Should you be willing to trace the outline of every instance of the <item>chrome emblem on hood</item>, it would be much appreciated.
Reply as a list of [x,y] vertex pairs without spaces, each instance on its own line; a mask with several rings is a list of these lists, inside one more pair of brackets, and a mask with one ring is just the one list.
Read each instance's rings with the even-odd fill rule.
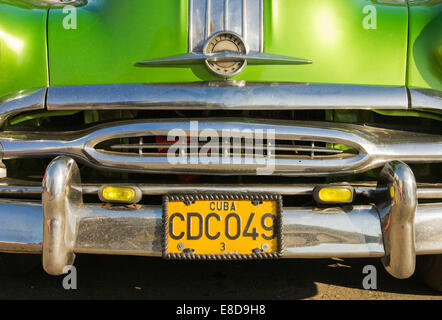
[[144,67],[155,66],[205,64],[212,73],[222,78],[229,78],[241,72],[247,64],[254,65],[292,65],[311,64],[312,61],[290,57],[263,53],[263,0],[189,0],[189,25],[188,36],[189,52],[173,56],[146,60],[138,62],[136,66]]
[[246,60],[241,58],[236,58],[232,56],[233,54],[242,55],[246,55],[247,53],[246,45],[239,35],[227,32],[221,32],[213,35],[205,45],[203,51],[203,53],[207,55],[223,53],[230,53],[230,55],[224,56],[218,56],[215,58],[209,58],[205,60],[206,66],[216,75],[220,77],[231,77],[242,71],[246,64]]

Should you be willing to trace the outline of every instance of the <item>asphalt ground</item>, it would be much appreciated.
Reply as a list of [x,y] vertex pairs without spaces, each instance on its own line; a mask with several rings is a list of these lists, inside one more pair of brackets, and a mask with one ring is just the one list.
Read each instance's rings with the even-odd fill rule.
[[[63,276],[50,276],[44,272],[40,265],[28,273],[0,275],[0,299],[180,299],[283,299],[287,300],[302,299],[362,300],[371,299],[376,300],[433,299],[442,300],[441,293],[430,289],[415,276],[405,280],[394,279],[384,270],[379,259],[319,259],[315,260],[291,259],[252,261],[172,261],[156,258],[116,256],[78,255],[75,263],[77,280],[77,289],[64,290],[63,285]],[[363,280],[366,275],[363,271],[365,265],[373,265],[376,269],[376,289],[369,290],[363,289]],[[35,256],[35,260],[40,260],[40,256]]]

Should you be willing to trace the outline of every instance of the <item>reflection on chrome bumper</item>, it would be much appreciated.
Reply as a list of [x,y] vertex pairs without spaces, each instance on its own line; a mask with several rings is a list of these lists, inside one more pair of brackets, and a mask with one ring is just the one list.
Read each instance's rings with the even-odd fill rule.
[[[0,200],[0,251],[8,252],[43,253],[43,264],[46,271],[51,274],[61,274],[65,266],[73,263],[75,253],[117,254],[128,255],[162,256],[162,207],[141,205],[133,208],[125,207],[87,204],[82,204],[82,189],[77,166],[71,158],[59,157],[50,164],[46,172],[43,186],[42,203],[26,201]],[[415,254],[427,254],[442,253],[442,203],[420,204],[415,211],[412,206],[408,206],[415,221],[405,218],[405,223],[412,221],[411,233],[401,232],[402,227],[403,211],[398,211],[402,202],[411,203],[417,199],[417,192],[406,193],[404,187],[408,183],[413,183],[413,176],[400,180],[408,170],[404,163],[396,162],[387,165],[385,170],[392,173],[395,180],[389,185],[395,187],[396,193],[393,197],[387,187],[389,198],[382,200],[385,195],[384,181],[388,183],[388,177],[380,181],[377,189],[380,201],[377,205],[367,205],[324,208],[289,207],[283,208],[283,257],[292,258],[361,257],[383,257],[388,271],[397,277],[404,278],[414,271]],[[299,192],[307,192],[301,188]],[[399,269],[397,263],[401,264]]]
[[[338,208],[325,209],[309,208],[284,208],[283,231],[284,243],[283,258],[376,257],[383,257],[385,253],[378,212],[375,206],[356,206],[349,210]],[[162,206],[142,206],[136,209],[129,209],[125,207],[105,207],[98,205],[88,205],[81,208],[76,221],[77,228],[73,246],[66,248],[73,253],[82,253],[121,255],[162,256]],[[1,200],[0,205],[0,252],[41,253],[45,245],[42,238],[43,210],[42,205],[36,203]],[[416,254],[442,254],[442,203],[418,205],[415,222],[416,244]],[[59,269],[45,269],[54,274],[60,274],[65,264],[61,264]]]

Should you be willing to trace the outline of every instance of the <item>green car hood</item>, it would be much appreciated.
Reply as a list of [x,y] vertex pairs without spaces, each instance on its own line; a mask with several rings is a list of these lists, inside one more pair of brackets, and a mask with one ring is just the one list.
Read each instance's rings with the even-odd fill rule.
[[431,0],[429,1],[416,1],[410,2],[409,44],[408,57],[407,84],[410,88],[424,88],[442,91],[442,1],[438,0]]
[[[265,53],[275,54],[311,60],[313,65],[248,65],[242,72],[230,79],[252,81],[274,81],[405,86],[407,55],[408,9],[405,1],[389,0],[377,1],[361,0],[263,0],[264,29],[263,46]],[[61,8],[49,9],[48,32],[48,42],[50,81],[51,86],[92,84],[182,82],[218,80],[204,65],[139,67],[134,65],[140,61],[188,53],[189,0],[82,0],[73,17],[71,11]],[[76,27],[66,28],[66,19],[76,22]]]
[[47,13],[47,9],[25,2],[14,0],[0,0],[0,103],[14,97],[19,96],[25,91],[48,86],[47,49],[46,29]]

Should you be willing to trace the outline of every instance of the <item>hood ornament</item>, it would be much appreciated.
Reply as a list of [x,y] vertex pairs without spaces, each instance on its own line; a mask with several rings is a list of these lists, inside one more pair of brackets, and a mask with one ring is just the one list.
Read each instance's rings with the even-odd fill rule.
[[161,58],[140,61],[135,65],[142,67],[175,65],[176,66],[200,64],[205,64],[212,73],[221,78],[229,78],[241,72],[247,64],[254,65],[295,65],[312,64],[314,61],[285,56],[258,52],[249,53],[246,44],[239,35],[232,32],[218,32],[210,37],[205,44],[202,52],[194,52]]
[[146,60],[138,62],[136,66],[144,67],[173,65],[178,66],[184,66],[198,64],[205,64],[208,69],[217,76],[223,78],[229,78],[241,72],[248,65],[293,65],[312,64],[311,60],[302,59],[266,53],[263,52],[264,32],[264,0],[189,0],[188,47],[188,53],[167,57]]

